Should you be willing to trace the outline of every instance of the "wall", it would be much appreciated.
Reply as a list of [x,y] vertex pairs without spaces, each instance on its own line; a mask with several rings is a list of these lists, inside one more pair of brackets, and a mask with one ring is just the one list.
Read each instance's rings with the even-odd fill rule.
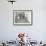
[[[15,4],[14,2],[14,5],[13,5],[6,0],[0,0],[0,40],[12,40],[10,39],[15,40],[15,38],[16,38],[18,33],[21,32],[25,32],[31,35],[30,37],[34,40],[41,41],[39,40],[44,40],[42,41],[46,40],[46,0],[17,0]],[[13,23],[13,10],[25,10],[23,9],[28,10],[32,10],[33,12],[33,19],[32,22],[33,20],[33,25],[31,26],[14,26]]]

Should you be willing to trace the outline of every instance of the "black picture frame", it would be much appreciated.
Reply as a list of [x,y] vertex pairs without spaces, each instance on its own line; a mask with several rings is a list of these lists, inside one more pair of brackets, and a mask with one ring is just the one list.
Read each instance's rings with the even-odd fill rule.
[[[33,24],[33,11],[32,10],[13,10],[13,25],[23,25],[24,26],[24,25],[32,25]],[[27,22],[26,19],[28,20]],[[27,18],[25,19],[25,18]],[[18,16],[19,16],[19,17]],[[29,21],[29,22],[28,22]]]

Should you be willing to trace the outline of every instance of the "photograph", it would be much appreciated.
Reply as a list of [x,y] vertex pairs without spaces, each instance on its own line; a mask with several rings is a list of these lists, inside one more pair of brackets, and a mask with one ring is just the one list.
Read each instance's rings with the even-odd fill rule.
[[46,0],[0,0],[0,46],[46,46]]
[[31,24],[31,19],[32,13],[31,15],[32,11],[33,10],[13,10],[13,24],[21,24],[19,25],[24,24]]

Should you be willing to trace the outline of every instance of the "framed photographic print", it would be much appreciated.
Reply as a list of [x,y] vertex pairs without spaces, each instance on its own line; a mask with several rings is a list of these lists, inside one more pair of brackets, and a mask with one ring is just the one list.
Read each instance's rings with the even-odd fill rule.
[[32,10],[13,10],[13,24],[16,25],[31,25],[32,23]]

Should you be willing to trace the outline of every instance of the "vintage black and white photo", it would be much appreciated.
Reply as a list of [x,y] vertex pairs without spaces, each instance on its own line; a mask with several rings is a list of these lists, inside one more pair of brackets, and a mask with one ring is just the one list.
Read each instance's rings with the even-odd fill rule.
[[13,20],[14,24],[31,24],[31,12],[33,11],[29,10],[14,10],[13,13]]

